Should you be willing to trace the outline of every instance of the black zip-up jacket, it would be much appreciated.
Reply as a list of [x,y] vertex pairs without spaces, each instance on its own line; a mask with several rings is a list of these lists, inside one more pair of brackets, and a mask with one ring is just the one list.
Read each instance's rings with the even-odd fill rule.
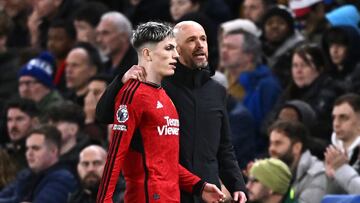
[[[216,184],[220,188],[219,177],[231,193],[235,191],[245,191],[245,184],[240,170],[237,163],[233,147],[230,138],[230,128],[228,118],[226,111],[226,93],[225,88],[210,78],[210,72],[206,69],[200,70],[187,68],[178,62],[174,75],[163,80],[163,86],[167,93],[174,103],[179,115],[180,123],[180,163],[187,169],[207,182]],[[98,120],[102,122],[109,123],[113,123],[114,99],[121,86],[121,76],[118,76],[109,86],[101,98],[97,106],[96,115]],[[181,202],[201,202],[199,198],[185,193],[181,193]]]

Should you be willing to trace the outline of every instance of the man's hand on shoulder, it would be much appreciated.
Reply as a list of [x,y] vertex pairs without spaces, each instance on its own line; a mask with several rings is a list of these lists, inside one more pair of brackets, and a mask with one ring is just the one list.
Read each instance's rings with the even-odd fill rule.
[[142,82],[146,81],[146,73],[144,67],[137,65],[133,65],[124,75],[121,80],[124,85],[128,80],[133,79],[138,80]]

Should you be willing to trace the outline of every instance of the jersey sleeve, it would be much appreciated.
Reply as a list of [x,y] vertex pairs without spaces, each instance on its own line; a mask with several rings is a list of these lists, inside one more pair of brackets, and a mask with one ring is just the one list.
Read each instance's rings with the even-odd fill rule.
[[97,203],[112,203],[113,192],[114,192],[124,161],[130,145],[133,134],[139,123],[141,118],[142,110],[141,105],[137,104],[141,100],[140,95],[136,94],[136,91],[141,83],[135,81],[131,81],[125,85],[120,91],[116,98],[115,105],[115,109],[114,122],[112,130],[112,137],[109,148],[106,162],[101,182],[99,188],[97,198]]
[[205,183],[197,176],[188,171],[188,170],[181,165],[179,163],[179,181],[180,189],[191,194],[194,194],[199,195],[201,192]]

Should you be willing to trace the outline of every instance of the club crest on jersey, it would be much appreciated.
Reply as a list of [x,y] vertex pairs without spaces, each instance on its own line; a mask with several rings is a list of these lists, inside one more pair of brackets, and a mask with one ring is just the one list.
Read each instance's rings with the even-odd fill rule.
[[118,122],[123,123],[127,121],[129,117],[128,110],[127,111],[127,106],[125,105],[120,105],[119,109],[117,110],[116,115]]

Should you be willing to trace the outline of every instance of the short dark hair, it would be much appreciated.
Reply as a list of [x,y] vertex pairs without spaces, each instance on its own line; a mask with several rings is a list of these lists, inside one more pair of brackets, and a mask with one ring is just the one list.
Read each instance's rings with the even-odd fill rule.
[[340,27],[334,27],[330,29],[329,29],[325,36],[325,41],[327,42],[329,46],[333,44],[340,44],[346,46],[347,48],[350,44],[351,43],[349,38],[346,32]]
[[170,25],[170,24],[158,22],[148,22],[139,25],[134,32],[132,38],[132,43],[133,47],[137,50],[144,44],[150,42],[154,43],[159,42],[163,40],[167,37],[174,37],[173,26]]
[[50,28],[63,28],[68,37],[73,40],[76,40],[76,31],[74,25],[70,21],[60,20],[55,20],[50,24]]
[[81,129],[84,125],[85,118],[85,114],[82,108],[78,105],[70,101],[66,101],[53,106],[52,106],[46,114],[46,118],[51,121],[53,122],[57,122],[64,121],[77,124]]
[[305,125],[300,122],[296,121],[292,121],[278,120],[269,127],[268,132],[269,136],[272,131],[277,131],[282,133],[290,139],[291,143],[295,143],[298,142],[302,143],[303,147],[302,146],[302,151],[305,151],[308,147],[308,142],[309,132]]
[[345,103],[349,104],[354,111],[354,112],[359,113],[360,113],[360,96],[354,93],[347,93],[337,98],[334,104],[334,106],[337,106]]
[[60,151],[61,147],[61,133],[55,126],[49,125],[41,125],[29,131],[29,132],[27,137],[29,137],[33,134],[40,134],[44,135],[45,139],[45,142],[48,144],[52,144],[56,146]]
[[104,4],[101,2],[89,2],[85,4],[84,4],[78,9],[74,15],[74,19],[80,21],[84,21],[90,24],[91,26],[96,27],[100,21],[101,17],[104,13],[108,12],[109,8]]
[[[315,66],[315,67],[319,73],[322,73],[326,71],[327,66],[322,49],[316,44],[312,43],[304,43],[295,49],[293,55],[297,54],[307,65],[310,65],[312,62]],[[311,58],[307,57],[310,56]]]
[[97,74],[89,79],[89,83],[93,81],[102,81],[106,83],[106,85],[110,84],[112,80],[112,77],[110,75],[102,73],[98,74]]
[[21,111],[25,113],[29,116],[33,118],[39,116],[40,112],[35,102],[29,99],[21,98],[16,98],[12,99],[6,103],[6,110],[5,112],[7,113],[9,109],[14,108],[20,109]]
[[100,55],[97,49],[91,44],[87,42],[77,42],[72,49],[79,48],[81,48],[85,50],[88,56],[90,65],[94,65],[96,67],[97,71],[98,72],[102,71],[103,67],[103,63],[102,63]]

